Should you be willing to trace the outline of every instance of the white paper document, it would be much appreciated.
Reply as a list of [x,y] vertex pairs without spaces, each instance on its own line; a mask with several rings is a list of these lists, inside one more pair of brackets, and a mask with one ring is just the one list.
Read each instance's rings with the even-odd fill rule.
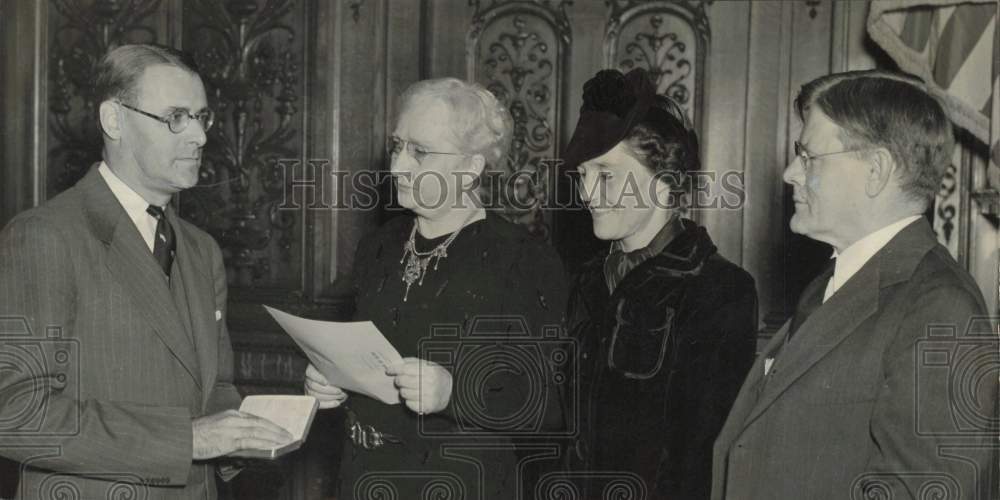
[[403,361],[399,353],[370,321],[356,322],[331,322],[305,319],[268,307],[264,306],[281,327],[291,336],[308,357],[312,363],[326,378],[331,385],[363,394],[389,404],[398,404],[400,400],[392,377],[385,374],[385,368]]

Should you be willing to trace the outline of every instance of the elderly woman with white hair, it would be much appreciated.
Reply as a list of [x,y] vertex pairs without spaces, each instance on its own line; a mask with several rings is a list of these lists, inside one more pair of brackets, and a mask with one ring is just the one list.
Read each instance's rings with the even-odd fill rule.
[[[562,323],[567,294],[561,262],[551,247],[529,235],[527,231],[486,210],[477,194],[483,174],[503,169],[512,133],[512,117],[493,95],[480,85],[449,78],[417,82],[401,96],[401,112],[388,145],[399,203],[414,215],[395,217],[359,244],[355,262],[356,320],[371,320],[405,358],[386,372],[394,378],[403,405],[390,405],[331,386],[311,365],[307,371],[306,392],[318,396],[324,408],[340,406],[347,410],[348,440],[342,459],[338,499],[378,497],[379,492],[406,498],[437,492],[441,498],[515,498],[517,488],[534,480],[518,477],[516,449],[509,437],[552,424],[522,417],[538,410],[535,406],[555,400],[542,414],[559,416],[556,389],[538,384],[551,382],[547,365],[537,349],[497,348],[506,337],[514,345],[537,343],[545,327],[558,328]],[[428,361],[428,346],[441,354]]]

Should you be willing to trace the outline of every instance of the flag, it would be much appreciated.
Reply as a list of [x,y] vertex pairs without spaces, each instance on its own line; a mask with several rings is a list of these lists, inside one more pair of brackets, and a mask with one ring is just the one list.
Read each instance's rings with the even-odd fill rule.
[[920,76],[930,87],[939,89],[954,123],[967,130],[984,144],[990,144],[990,120],[992,112],[993,64],[997,11],[996,0],[875,0],[871,3],[868,21],[868,34],[904,71]]
[[[996,130],[991,131],[990,123],[995,108],[993,98],[997,81],[995,38],[998,8],[996,0],[872,0],[867,23],[868,34],[896,63],[902,70],[922,78],[933,93],[941,99],[952,122],[988,146],[996,143]],[[959,235],[962,220],[969,220],[971,214],[959,213],[963,207],[967,207],[970,166],[970,156],[967,148],[961,144],[956,149],[935,202],[933,223],[940,242],[958,259],[969,250],[962,247],[969,234]],[[994,130],[998,123],[994,117]]]

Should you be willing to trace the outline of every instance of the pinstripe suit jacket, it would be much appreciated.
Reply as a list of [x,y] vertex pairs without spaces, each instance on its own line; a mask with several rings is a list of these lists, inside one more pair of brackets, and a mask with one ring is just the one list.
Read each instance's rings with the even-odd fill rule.
[[192,418],[239,406],[240,397],[232,383],[232,351],[225,324],[226,280],[220,249],[210,236],[167,211],[177,237],[177,253],[169,284],[133,223],[94,167],[77,185],[44,204],[18,215],[0,234],[0,454],[23,463],[19,491],[20,498],[128,498],[147,499],[216,498],[213,464],[192,462]]

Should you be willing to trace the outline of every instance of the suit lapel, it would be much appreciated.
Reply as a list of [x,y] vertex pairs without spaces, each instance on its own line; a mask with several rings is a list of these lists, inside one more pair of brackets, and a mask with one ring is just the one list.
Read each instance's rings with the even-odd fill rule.
[[785,341],[790,327],[791,320],[787,320],[772,337],[768,343],[757,357],[737,396],[717,439],[716,448],[716,454],[727,453],[731,443],[738,435],[739,431],[743,429],[748,415],[754,408],[759,398],[757,393],[758,387],[764,375],[765,360],[774,354]]
[[773,371],[762,389],[756,404],[744,423],[745,428],[758,417],[793,383],[857,329],[857,327],[877,310],[879,286],[878,266],[866,266],[826,302],[817,308],[802,324],[794,336],[778,355]]
[[[767,381],[754,407],[744,422],[742,428],[746,428],[768,408],[792,384],[855,331],[867,319],[878,311],[881,289],[909,279],[921,259],[937,242],[926,220],[919,220],[903,229],[884,247],[880,250],[826,302],[813,312],[802,324],[792,340],[783,348],[777,359],[772,379]],[[825,283],[814,283],[810,286],[825,286]]]
[[[214,312],[215,299],[214,294],[214,284],[205,276],[204,271],[211,268],[210,263],[201,261],[204,254],[200,250],[193,235],[171,210],[168,214],[168,219],[174,227],[177,238],[177,258],[174,264],[181,277],[188,311],[192,337],[195,344],[201,370],[201,379],[206,387],[211,387],[217,375],[218,363],[218,341],[216,320]],[[205,398],[210,397],[210,391],[205,391]]]
[[132,302],[147,321],[154,332],[167,347],[200,387],[201,383],[194,347],[188,337],[180,320],[180,314],[174,304],[167,280],[142,237],[98,172],[94,167],[81,183],[86,199],[85,209],[95,234],[107,245],[107,256],[105,264],[109,273],[124,287]]

